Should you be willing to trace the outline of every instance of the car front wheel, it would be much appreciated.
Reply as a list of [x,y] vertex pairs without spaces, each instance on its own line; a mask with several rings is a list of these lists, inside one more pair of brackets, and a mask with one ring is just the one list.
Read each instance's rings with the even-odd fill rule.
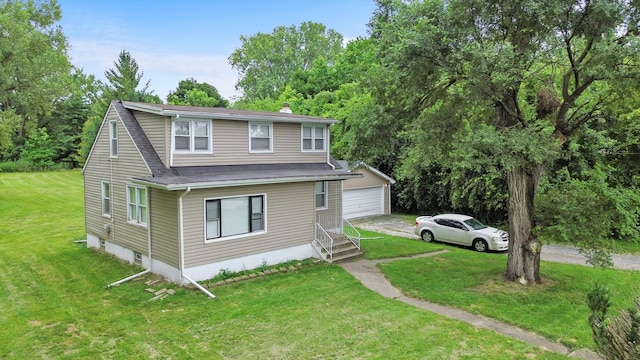
[[426,231],[426,230],[422,232],[421,235],[422,240],[426,242],[430,242],[434,240],[434,238],[433,234],[429,231]]
[[488,250],[488,246],[485,240],[477,239],[473,241],[473,248],[478,252],[485,252]]

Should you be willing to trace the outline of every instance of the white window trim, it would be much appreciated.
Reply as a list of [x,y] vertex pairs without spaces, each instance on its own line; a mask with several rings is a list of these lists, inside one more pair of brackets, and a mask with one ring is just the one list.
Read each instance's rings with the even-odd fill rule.
[[[183,154],[213,154],[213,121],[204,119],[177,118],[173,118],[171,124],[171,148],[174,153]],[[190,131],[189,138],[190,136],[189,146],[189,150],[177,149],[175,148],[176,142],[175,140],[176,136],[175,132],[176,130],[175,125],[176,121],[180,121],[189,122],[189,127]],[[195,122],[207,122],[209,126],[208,127],[208,150],[198,150],[194,149],[195,143],[194,139],[195,135],[193,130]]]
[[[136,185],[130,184],[126,184],[126,196],[127,218],[127,222],[134,225],[139,226],[146,227],[149,219],[149,213],[148,202],[149,196],[147,187]],[[147,222],[142,222],[137,219],[133,220],[132,219],[130,208],[130,188],[136,188],[137,200],[139,199],[138,191],[143,189],[146,193],[146,198],[147,202],[144,204],[136,203],[137,213],[140,214],[140,209],[141,205],[145,207],[146,211],[146,216]]]
[[[274,130],[273,122],[248,122],[248,137],[249,145],[248,143],[250,153],[273,153]],[[269,126],[269,134],[270,132],[269,141],[269,150],[252,150],[252,142],[251,129],[252,125],[264,125]]]
[[[206,244],[226,241],[233,240],[266,234],[268,221],[267,220],[267,193],[254,193],[256,194],[251,194],[232,196],[205,198],[203,202],[204,243]],[[207,239],[207,209],[206,207],[207,201],[216,200],[221,200],[233,198],[241,198],[243,197],[250,198],[255,196],[262,196],[263,206],[263,229],[259,231],[251,232],[240,234],[228,236],[222,236],[218,238]]]
[[[102,214],[104,217],[111,218],[112,206],[112,198],[111,194],[114,192],[112,192],[111,183],[108,181],[101,181],[101,202]],[[105,209],[104,204],[106,198],[105,193],[105,184],[109,186],[109,190],[110,196],[108,197],[109,201],[109,209]]]
[[[327,148],[327,127],[322,125],[312,124],[301,124],[301,152],[325,152]],[[321,127],[323,131],[323,149],[316,149],[315,144],[315,128]],[[304,149],[304,142],[305,139],[304,134],[304,127],[308,127],[312,129],[311,134],[311,139],[312,149]]]
[[[316,210],[324,210],[328,209],[328,182],[326,181],[320,181],[323,183],[324,191],[324,203],[322,206],[318,207],[316,206]],[[316,205],[316,199],[317,194],[315,189],[316,183],[320,182],[319,181],[315,181],[317,182],[314,182],[314,205]]]
[[[110,120],[109,122],[109,126],[108,130],[109,134],[109,152],[110,158],[118,158],[118,143],[119,145],[118,137],[118,133],[117,120]],[[114,129],[115,131],[115,137],[113,136],[114,134]],[[114,139],[115,141],[115,148],[114,145]]]

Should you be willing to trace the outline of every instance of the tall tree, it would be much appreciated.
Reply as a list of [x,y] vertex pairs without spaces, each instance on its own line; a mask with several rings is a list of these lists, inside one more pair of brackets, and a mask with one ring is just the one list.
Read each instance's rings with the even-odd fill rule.
[[229,63],[239,72],[240,78],[236,85],[237,89],[242,91],[246,99],[251,100],[263,99],[268,97],[277,98],[297,70],[308,70],[317,58],[324,57],[331,65],[342,49],[343,38],[341,34],[332,29],[327,29],[323,24],[311,22],[303,22],[299,28],[294,26],[287,27],[279,26],[271,34],[259,33],[250,36],[241,36],[242,45],[229,56]]
[[122,50],[114,63],[114,67],[105,71],[105,76],[109,82],[101,85],[100,97],[94,101],[91,110],[91,114],[88,118],[83,127],[82,139],[78,151],[78,162],[83,164],[86,159],[93,144],[103,118],[111,101],[116,100],[156,103],[161,104],[162,99],[148,90],[150,82],[149,79],[140,90],[139,87],[143,74],[134,58],[127,51]]
[[424,168],[436,162],[449,166],[453,178],[471,179],[474,174],[492,172],[488,179],[504,175],[507,185],[510,244],[505,278],[525,284],[541,282],[539,269],[541,244],[535,233],[534,202],[540,181],[546,166],[558,157],[564,143],[580,129],[602,115],[602,107],[621,100],[627,92],[621,89],[635,89],[638,85],[637,63],[639,13],[636,1],[616,0],[442,0],[410,1],[380,0],[371,24],[373,36],[379,41],[382,66],[387,71],[377,91],[378,103],[385,105],[386,119],[404,123],[409,139],[410,147],[404,147],[405,161],[418,168]]
[[199,83],[193,78],[189,78],[179,82],[178,87],[175,91],[169,93],[167,97],[167,103],[175,105],[185,105],[211,107],[229,107],[229,102],[222,97],[214,86],[207,83]]
[[42,2],[9,0],[0,2],[0,119],[0,133],[7,135],[1,138],[0,149],[12,149],[38,127],[38,119],[52,110],[55,100],[66,93],[66,87],[69,82],[70,64],[67,57],[67,40],[57,22],[61,19],[61,11],[57,2],[53,0]]

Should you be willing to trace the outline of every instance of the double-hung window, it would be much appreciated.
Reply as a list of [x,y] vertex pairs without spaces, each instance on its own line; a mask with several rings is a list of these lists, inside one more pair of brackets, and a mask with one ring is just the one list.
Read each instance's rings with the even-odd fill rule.
[[109,144],[110,148],[110,157],[115,158],[118,156],[118,135],[117,122],[116,120],[113,120],[109,121],[109,134],[110,142]]
[[102,214],[105,216],[110,217],[111,215],[111,198],[110,183],[107,181],[102,181]]
[[211,152],[211,148],[212,130],[211,121],[207,120],[181,120],[183,119],[173,121],[174,149],[178,152],[202,152],[207,153]]
[[317,181],[315,184],[315,196],[316,208],[318,209],[322,209],[327,208],[327,182],[323,181]]
[[132,185],[127,185],[127,218],[129,222],[141,225],[147,225],[147,191],[145,187],[136,186]]
[[272,123],[249,123],[249,130],[250,152],[272,152],[273,144]]
[[230,197],[228,198],[205,200],[206,235],[206,240],[210,241],[222,238],[265,231],[265,195],[253,195],[252,196]]
[[326,128],[325,126],[302,125],[302,151],[325,151]]

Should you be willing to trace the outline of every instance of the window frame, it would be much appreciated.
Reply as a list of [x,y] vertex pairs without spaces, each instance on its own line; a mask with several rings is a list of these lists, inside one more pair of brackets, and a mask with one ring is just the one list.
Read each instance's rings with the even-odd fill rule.
[[[260,235],[267,233],[267,197],[266,193],[260,193],[256,194],[250,194],[244,195],[209,198],[205,198],[203,204],[204,216],[204,243],[211,243],[236,239]],[[240,199],[247,199],[246,219],[247,232],[237,233],[228,235],[224,235],[224,218],[225,212],[223,208],[223,203],[225,200],[230,201]],[[208,205],[211,203],[217,203],[217,218],[214,219],[217,223],[216,229],[217,236],[209,237],[209,221]],[[261,205],[260,212],[254,212],[253,199],[261,199]],[[260,220],[259,227],[254,227],[254,220]],[[259,219],[254,218],[255,214],[259,214]]]
[[[301,124],[301,152],[325,152],[327,148],[327,127],[323,125],[313,124]],[[316,136],[316,129],[321,127],[322,131],[322,149],[318,149],[316,146],[316,141],[319,140]],[[305,128],[311,128],[311,137],[305,137]],[[305,149],[305,140],[311,140],[311,149]]]
[[[101,181],[101,201],[102,215],[105,217],[111,218],[112,209],[111,194],[112,194],[111,187],[111,183],[108,181]],[[108,192],[108,195],[105,195],[105,192]],[[107,205],[105,205],[105,202],[107,202]],[[106,189],[108,191],[105,191],[105,187]]]
[[[314,182],[314,203],[316,210],[324,210],[328,209],[328,182],[326,181],[318,181]],[[318,206],[318,201],[317,197],[321,194],[323,195],[323,202],[322,206]],[[323,192],[319,193],[318,194],[317,184],[322,182],[323,186]]]
[[[171,132],[172,150],[174,153],[185,154],[213,154],[213,121],[205,119],[177,118],[173,118],[171,126]],[[199,138],[203,136],[197,136],[195,129],[197,128],[196,124],[204,122],[207,126],[207,149],[196,149],[196,138]],[[176,125],[179,122],[184,122],[188,123],[188,127],[189,135],[176,135],[177,128]],[[177,149],[176,146],[178,137],[188,137],[189,145],[189,149]]]
[[117,120],[109,120],[109,152],[110,158],[118,158],[118,131]]
[[[148,210],[148,191],[147,187],[131,184],[127,184],[126,187],[127,218],[127,222],[131,224],[146,227],[148,223],[148,219],[149,215]],[[131,194],[131,189],[135,190],[136,198],[134,203],[132,203]],[[143,191],[145,199],[144,204],[141,204],[140,199],[140,195]],[[136,210],[135,213],[135,219],[132,213],[132,206],[134,206]]]
[[[273,122],[267,122],[260,121],[256,122],[248,122],[248,128],[249,150],[250,153],[273,153],[273,147],[274,133],[273,128],[274,130]],[[267,126],[269,130],[269,134],[268,138],[269,148],[267,149],[253,149],[253,141],[254,137],[252,136],[252,128],[254,125],[261,126]],[[266,137],[255,137],[257,139],[263,139]]]

